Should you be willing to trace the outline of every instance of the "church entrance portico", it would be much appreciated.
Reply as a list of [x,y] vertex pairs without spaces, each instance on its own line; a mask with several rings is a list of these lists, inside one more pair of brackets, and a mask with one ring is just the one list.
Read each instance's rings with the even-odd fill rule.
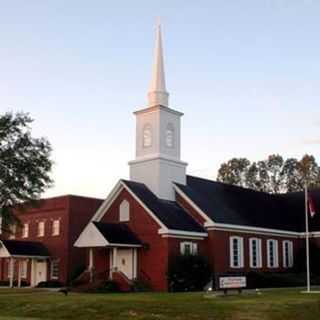
[[119,272],[121,273],[130,280],[136,279],[137,275],[137,248],[113,248],[113,250],[110,250],[110,277],[112,280],[113,274],[113,272]]

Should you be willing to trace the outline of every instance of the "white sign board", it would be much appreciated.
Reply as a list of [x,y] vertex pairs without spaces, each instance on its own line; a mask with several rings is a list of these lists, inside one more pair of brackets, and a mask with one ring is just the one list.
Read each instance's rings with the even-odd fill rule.
[[236,289],[241,288],[245,288],[246,286],[246,277],[242,276],[228,276],[226,277],[220,277],[219,280],[219,288],[222,289],[232,289],[232,288]]

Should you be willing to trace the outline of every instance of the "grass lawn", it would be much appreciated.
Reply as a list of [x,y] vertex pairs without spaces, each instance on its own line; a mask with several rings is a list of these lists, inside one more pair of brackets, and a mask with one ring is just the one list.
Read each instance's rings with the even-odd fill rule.
[[267,319],[278,320],[320,320],[320,294],[301,294],[298,289],[282,290],[273,290],[264,292],[260,295],[223,296],[206,298],[203,293],[147,293],[125,294],[70,294],[66,297],[60,293],[54,292],[29,292],[25,288],[23,291],[6,289],[0,289],[0,320],[23,319],[74,319],[81,320],[110,319],[114,320],[123,319],[175,319],[188,320],[193,319],[202,320],[220,320],[224,319],[233,320],[249,320],[254,319],[263,320]]

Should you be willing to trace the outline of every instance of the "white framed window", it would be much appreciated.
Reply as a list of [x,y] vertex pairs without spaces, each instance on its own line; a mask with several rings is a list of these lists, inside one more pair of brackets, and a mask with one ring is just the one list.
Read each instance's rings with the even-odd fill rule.
[[21,274],[21,278],[26,279],[27,277],[28,264],[27,260],[22,260],[20,263],[20,268],[21,268],[20,270]]
[[17,227],[16,224],[12,224],[10,227],[10,230],[9,239],[15,239],[16,235],[16,231]]
[[22,232],[22,238],[28,238],[29,234],[29,225],[28,223],[24,223],[23,225]]
[[152,128],[150,124],[146,124],[143,129],[143,147],[151,147],[152,145]]
[[243,241],[243,237],[233,236],[231,237],[230,238],[230,267],[235,268],[243,268],[244,266],[244,258]]
[[250,260],[250,267],[253,268],[261,268],[262,266],[262,254],[261,239],[255,238],[250,238],[249,241]]
[[54,236],[58,236],[60,233],[60,220],[58,219],[54,220],[52,222],[52,235]]
[[174,127],[172,123],[170,123],[167,125],[166,132],[166,146],[169,148],[173,148],[174,146]]
[[267,242],[267,264],[268,268],[275,268],[279,267],[278,250],[278,241],[273,239],[268,239]]
[[39,237],[43,237],[45,234],[45,222],[43,221],[42,221],[38,222],[37,236]]
[[53,259],[55,260],[51,260],[50,269],[50,278],[53,279],[58,279],[59,277],[59,259]]
[[120,205],[119,208],[119,218],[120,222],[125,222],[130,220],[130,205],[128,201],[127,200],[123,200]]
[[196,255],[198,252],[198,244],[194,242],[181,242],[180,245],[180,253],[183,255]]
[[282,245],[283,253],[283,267],[286,268],[292,268],[293,266],[293,242],[288,240],[284,241],[283,241]]

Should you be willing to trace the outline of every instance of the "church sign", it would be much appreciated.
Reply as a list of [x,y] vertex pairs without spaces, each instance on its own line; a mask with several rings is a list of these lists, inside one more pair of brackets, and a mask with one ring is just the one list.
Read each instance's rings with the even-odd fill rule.
[[222,290],[229,289],[238,289],[245,288],[246,286],[246,277],[244,276],[222,276],[220,277],[219,278],[219,289],[224,289]]

